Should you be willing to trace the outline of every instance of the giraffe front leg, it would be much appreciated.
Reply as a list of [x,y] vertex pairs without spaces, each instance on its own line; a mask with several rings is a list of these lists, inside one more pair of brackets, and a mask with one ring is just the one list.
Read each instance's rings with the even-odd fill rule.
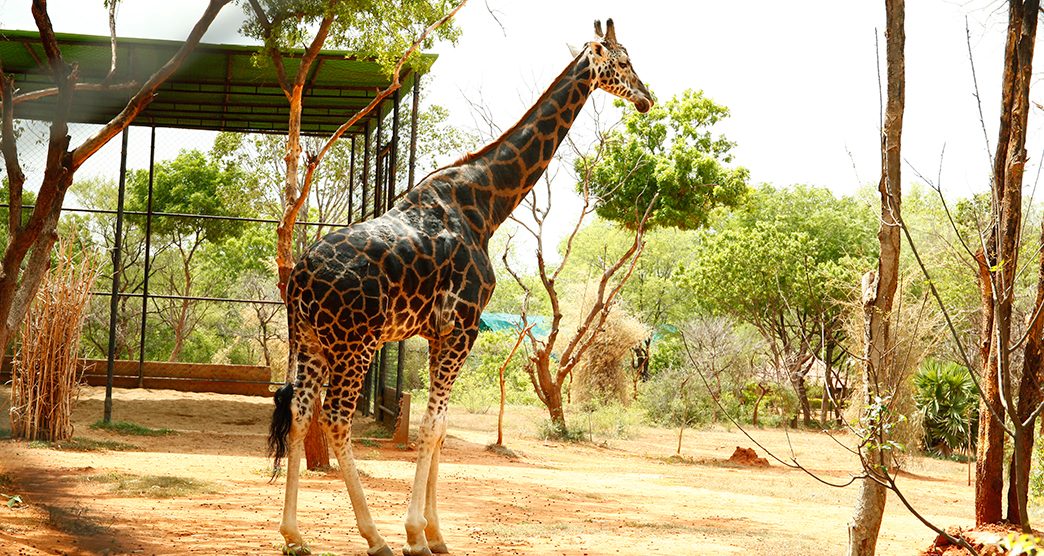
[[446,421],[443,417],[437,431],[437,439],[434,445],[427,484],[424,515],[427,522],[425,532],[429,548],[433,554],[446,554],[450,552],[441,533],[437,512],[436,491],[440,453],[445,440],[446,432]]
[[433,406],[429,403],[429,408],[423,419],[418,432],[418,456],[414,482],[411,491],[411,498],[405,523],[407,542],[402,551],[405,556],[431,556],[432,552],[428,545],[426,530],[428,523],[425,514],[427,490],[435,444],[437,427]]

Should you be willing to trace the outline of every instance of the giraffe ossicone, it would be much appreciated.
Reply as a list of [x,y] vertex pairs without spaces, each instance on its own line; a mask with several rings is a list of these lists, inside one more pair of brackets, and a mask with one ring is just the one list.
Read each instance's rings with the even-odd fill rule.
[[369,364],[381,344],[419,335],[429,341],[430,390],[427,408],[418,431],[417,465],[405,522],[407,542],[402,552],[407,556],[449,553],[439,525],[436,498],[439,456],[446,432],[446,413],[450,389],[477,336],[479,316],[492,295],[496,280],[486,246],[491,236],[536,184],[594,88],[601,89],[632,102],[639,112],[649,111],[655,100],[633,70],[626,49],[617,42],[613,21],[609,19],[604,33],[596,20],[595,34],[518,123],[489,145],[426,177],[389,211],[377,218],[334,231],[309,247],[291,272],[286,291],[290,355],[287,384],[278,391],[268,444],[274,460],[287,459],[286,488],[280,531],[290,554],[310,554],[297,525],[296,511],[300,461],[314,400],[320,398],[322,385],[328,383],[319,418],[339,463],[361,534],[369,544],[368,555],[392,556],[391,550],[377,530],[368,509],[349,441],[351,421]]

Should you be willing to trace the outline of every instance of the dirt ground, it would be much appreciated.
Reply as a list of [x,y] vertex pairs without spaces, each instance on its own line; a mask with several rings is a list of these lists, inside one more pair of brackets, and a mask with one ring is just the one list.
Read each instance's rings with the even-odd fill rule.
[[[643,427],[629,440],[610,440],[608,446],[545,442],[534,434],[544,417],[537,408],[508,408],[505,444],[520,455],[513,459],[485,450],[495,438],[496,414],[474,415],[454,407],[440,469],[439,506],[445,537],[454,555],[765,554],[837,554],[844,545],[856,488],[835,489],[774,461],[766,469],[726,463],[738,446],[755,447],[739,431],[722,429],[688,432],[681,462],[673,458],[676,432]],[[12,440],[0,440],[0,493],[19,496],[24,503],[12,509],[0,504],[0,554],[278,554],[281,543],[278,528],[283,491],[282,479],[270,484],[264,446],[271,401],[253,397],[140,390],[117,390],[113,418],[176,431],[159,437],[121,435],[88,428],[102,416],[103,389],[85,388],[75,412],[76,437],[129,444],[126,450],[72,451]],[[366,544],[357,534],[348,496],[337,473],[306,473],[301,483],[299,523],[315,554],[364,555]],[[392,548],[406,540],[402,525],[416,452],[384,443],[356,441],[355,452],[372,513]],[[970,526],[973,497],[964,464],[912,457],[901,483],[908,498],[930,519],[947,526]],[[785,433],[777,430],[755,430],[757,440],[781,454],[793,453],[820,477],[842,483],[856,466],[854,457],[824,433]],[[880,537],[879,554],[916,554],[935,537],[891,496]],[[166,489],[155,478],[166,476],[192,480],[182,491]],[[0,413],[7,415],[10,389],[0,387]]]

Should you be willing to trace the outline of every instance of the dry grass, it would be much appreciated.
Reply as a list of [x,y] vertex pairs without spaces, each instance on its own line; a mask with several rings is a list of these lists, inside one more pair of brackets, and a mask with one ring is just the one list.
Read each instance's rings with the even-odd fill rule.
[[73,431],[70,415],[78,389],[77,361],[85,307],[89,300],[91,287],[98,272],[97,259],[87,257],[80,261],[74,261],[72,245],[59,246],[55,264],[45,276],[36,297],[30,307],[22,329],[21,344],[13,363],[11,422],[13,436],[28,439],[56,441],[71,439]]

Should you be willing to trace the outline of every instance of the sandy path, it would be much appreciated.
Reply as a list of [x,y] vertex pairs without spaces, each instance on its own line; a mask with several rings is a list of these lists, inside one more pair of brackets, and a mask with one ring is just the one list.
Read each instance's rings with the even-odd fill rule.
[[[736,431],[716,430],[690,433],[684,453],[702,464],[667,463],[675,442],[674,432],[648,428],[629,440],[612,440],[609,447],[540,442],[533,435],[543,415],[532,407],[509,410],[508,445],[523,455],[514,461],[484,450],[495,435],[495,415],[471,415],[454,410],[441,467],[439,507],[446,538],[455,555],[743,554],[835,554],[842,547],[856,489],[833,489],[774,462],[769,469],[737,468],[721,464],[737,445],[752,445]],[[270,400],[245,397],[138,390],[118,391],[114,418],[179,431],[166,437],[123,437],[87,428],[101,416],[101,389],[85,389],[74,416],[78,436],[136,444],[138,451],[72,452],[33,447],[23,442],[0,440],[0,473],[7,483],[0,491],[20,494],[28,504],[14,511],[0,505],[0,554],[277,554],[281,540],[277,532],[283,481],[268,484],[263,450]],[[302,482],[299,521],[316,554],[363,555],[366,545],[356,532],[348,498],[338,474],[307,474]],[[405,540],[402,527],[415,453],[384,445],[378,448],[357,443],[355,449],[372,511],[380,529],[394,548]],[[903,482],[908,495],[928,517],[946,525],[970,525],[973,489],[965,484],[965,466],[915,457]],[[845,480],[855,460],[822,433],[792,433],[793,450],[805,464],[833,480]],[[879,545],[879,554],[911,554],[926,546],[933,536],[891,498]],[[114,484],[98,479],[115,474],[123,478],[164,475],[204,480],[206,492],[171,498],[152,498],[114,491]],[[787,454],[788,441],[782,431],[756,431],[756,436],[771,448]],[[0,411],[6,410],[8,390],[0,390]]]

